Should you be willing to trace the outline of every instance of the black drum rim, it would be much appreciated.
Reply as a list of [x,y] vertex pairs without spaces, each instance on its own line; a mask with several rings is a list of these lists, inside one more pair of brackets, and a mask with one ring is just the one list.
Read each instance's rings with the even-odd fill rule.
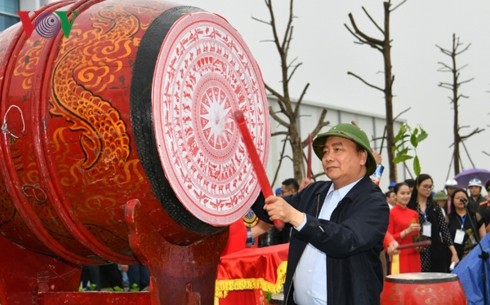
[[224,228],[212,226],[196,218],[181,204],[165,175],[157,151],[154,130],[152,124],[151,97],[154,69],[160,47],[173,24],[184,15],[194,12],[203,12],[199,8],[188,6],[179,6],[167,10],[154,20],[142,38],[134,64],[131,85],[130,109],[132,126],[135,137],[136,149],[143,168],[154,193],[164,210],[174,221],[190,231],[199,234],[210,235],[222,232]]

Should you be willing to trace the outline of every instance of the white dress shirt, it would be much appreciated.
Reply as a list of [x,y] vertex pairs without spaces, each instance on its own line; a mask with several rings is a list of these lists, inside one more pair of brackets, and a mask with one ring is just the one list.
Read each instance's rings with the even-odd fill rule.
[[[327,265],[326,254],[316,248],[312,245],[308,244],[305,249],[296,268],[293,278],[294,290],[294,300],[297,305],[327,305]],[[318,218],[329,220],[333,212],[339,203],[344,197],[360,179],[338,190],[334,190],[334,185],[332,184],[327,193],[327,195],[320,211]],[[306,223],[306,215],[303,223],[294,229],[300,231]]]

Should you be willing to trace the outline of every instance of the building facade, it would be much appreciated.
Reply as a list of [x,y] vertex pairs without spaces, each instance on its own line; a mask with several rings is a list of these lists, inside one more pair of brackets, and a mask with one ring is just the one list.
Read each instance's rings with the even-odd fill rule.
[[16,23],[20,20],[19,19],[17,12],[19,9],[19,0],[5,0],[7,1],[0,2],[0,31],[2,31],[7,28]]

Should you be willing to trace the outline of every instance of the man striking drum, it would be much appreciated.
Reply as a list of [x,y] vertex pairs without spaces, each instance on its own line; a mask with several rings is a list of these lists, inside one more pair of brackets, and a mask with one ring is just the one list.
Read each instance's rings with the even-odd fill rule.
[[293,227],[290,243],[285,288],[285,304],[310,305],[379,304],[383,283],[382,267],[379,258],[383,240],[388,225],[389,211],[384,195],[369,177],[375,170],[376,164],[367,135],[357,126],[350,124],[339,124],[317,137],[313,142],[314,153],[321,159],[324,171],[331,180],[312,183],[300,192],[294,195],[284,197],[270,196],[264,200],[261,195],[254,205],[254,209],[259,218],[269,221],[281,221]]

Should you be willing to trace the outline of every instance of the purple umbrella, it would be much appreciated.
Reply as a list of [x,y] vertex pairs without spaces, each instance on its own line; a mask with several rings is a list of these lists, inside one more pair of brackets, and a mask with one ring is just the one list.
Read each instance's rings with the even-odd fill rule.
[[464,170],[454,177],[454,179],[458,182],[458,186],[462,188],[468,188],[468,184],[471,179],[476,178],[480,179],[483,185],[489,180],[490,180],[490,171],[485,169],[475,168],[470,168],[472,169],[468,169]]

